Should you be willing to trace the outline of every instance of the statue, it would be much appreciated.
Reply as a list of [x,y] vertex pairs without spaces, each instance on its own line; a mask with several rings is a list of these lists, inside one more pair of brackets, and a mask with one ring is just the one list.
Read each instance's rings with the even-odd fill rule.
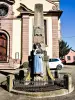
[[34,43],[34,48],[35,46],[34,51],[34,75],[43,76],[43,59],[42,61],[43,57],[43,49],[42,51],[40,43],[36,43],[35,45]]

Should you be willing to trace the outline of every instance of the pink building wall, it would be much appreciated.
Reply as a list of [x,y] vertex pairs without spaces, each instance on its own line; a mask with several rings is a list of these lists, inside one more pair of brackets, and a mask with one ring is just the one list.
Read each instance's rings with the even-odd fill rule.
[[[71,63],[75,62],[75,51],[74,50],[70,50],[69,52],[65,57],[66,63]],[[69,58],[70,58],[70,59],[69,60]]]

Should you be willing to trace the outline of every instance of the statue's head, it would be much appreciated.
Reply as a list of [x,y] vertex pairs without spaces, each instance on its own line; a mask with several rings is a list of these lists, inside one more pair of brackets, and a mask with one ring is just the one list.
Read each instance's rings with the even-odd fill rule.
[[41,48],[41,44],[40,43],[36,43],[36,49]]
[[40,49],[41,48],[41,44],[39,43],[37,43],[33,45],[33,49]]
[[39,43],[37,43],[33,45],[33,49],[36,49],[36,54],[44,53],[43,52],[41,48],[41,44]]

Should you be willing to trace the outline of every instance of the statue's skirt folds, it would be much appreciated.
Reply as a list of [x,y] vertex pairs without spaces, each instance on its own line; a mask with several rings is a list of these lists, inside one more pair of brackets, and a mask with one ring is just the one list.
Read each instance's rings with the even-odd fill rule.
[[43,63],[42,58],[42,54],[37,54],[35,55],[34,56],[34,74],[43,74]]

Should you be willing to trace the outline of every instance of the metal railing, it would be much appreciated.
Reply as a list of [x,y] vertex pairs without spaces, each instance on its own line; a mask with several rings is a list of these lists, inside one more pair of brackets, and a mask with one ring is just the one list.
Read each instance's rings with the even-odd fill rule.
[[54,90],[57,89],[55,90],[60,89],[64,87],[64,81],[62,81],[63,83],[63,85],[58,85],[54,83],[56,82],[52,81],[31,81],[17,80],[16,79],[12,82],[14,82],[13,85],[14,83],[13,88],[20,91],[34,92],[44,92],[52,90]]

